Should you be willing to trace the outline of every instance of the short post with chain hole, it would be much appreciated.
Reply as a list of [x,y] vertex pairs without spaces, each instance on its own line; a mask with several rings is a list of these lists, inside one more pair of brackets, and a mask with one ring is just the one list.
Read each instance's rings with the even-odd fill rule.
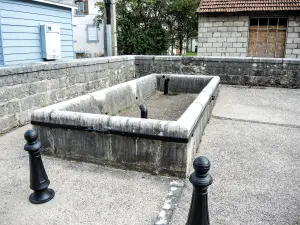
[[212,177],[207,173],[210,169],[210,162],[205,156],[201,156],[194,159],[193,166],[196,171],[192,173],[190,177],[190,181],[193,185],[193,192],[191,204],[187,222],[186,225],[210,225],[209,219],[208,204],[208,197],[207,190],[208,186],[212,184]]
[[41,157],[40,150],[42,146],[40,141],[38,141],[38,135],[36,130],[32,129],[25,132],[24,137],[27,142],[23,148],[29,153],[30,173],[30,188],[34,191],[29,197],[29,201],[34,204],[41,204],[49,201],[53,198],[55,194],[54,190],[48,188],[50,182],[46,173]]

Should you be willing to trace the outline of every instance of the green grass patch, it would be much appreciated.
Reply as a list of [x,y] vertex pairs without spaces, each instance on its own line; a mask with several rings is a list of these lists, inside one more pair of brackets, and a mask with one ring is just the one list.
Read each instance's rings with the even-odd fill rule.
[[187,52],[187,53],[182,56],[197,56],[197,53],[195,52]]

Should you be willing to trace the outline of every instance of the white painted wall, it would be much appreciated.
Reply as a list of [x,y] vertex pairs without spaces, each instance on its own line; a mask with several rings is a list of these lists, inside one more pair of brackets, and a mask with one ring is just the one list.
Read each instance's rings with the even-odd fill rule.
[[193,39],[191,43],[190,42],[190,47],[191,47],[190,51],[195,52],[197,52],[196,48],[197,44],[197,39]]
[[98,8],[94,6],[97,1],[98,0],[89,0],[89,15],[81,16],[76,16],[75,11],[75,9],[73,9],[73,19],[72,23],[73,23],[74,45],[74,49],[75,53],[82,53],[91,54],[90,57],[95,57],[99,56],[104,53],[104,43],[103,28],[103,24],[100,28],[98,32],[99,42],[95,43],[89,43],[87,42],[87,38],[86,25],[92,25],[94,17],[98,14]]

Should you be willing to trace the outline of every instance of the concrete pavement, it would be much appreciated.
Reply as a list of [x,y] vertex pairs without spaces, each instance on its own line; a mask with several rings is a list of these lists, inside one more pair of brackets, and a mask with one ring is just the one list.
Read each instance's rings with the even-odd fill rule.
[[170,183],[174,179],[165,177],[155,176],[143,173],[107,168],[91,164],[52,158],[43,156],[43,161],[51,183],[49,188],[53,188],[56,192],[55,198],[49,202],[41,205],[34,205],[28,202],[28,197],[31,192],[29,185],[29,170],[28,155],[23,149],[25,142],[23,134],[31,126],[25,126],[0,137],[0,172],[1,176],[0,189],[0,225],[37,225],[44,224],[53,225],[80,225],[86,224],[109,225],[124,224],[129,225],[154,224],[169,191]]
[[[209,205],[211,225],[232,225],[293,225],[300,224],[300,112],[300,90],[265,88],[255,88],[222,86],[220,94],[213,112],[213,117],[207,127],[198,151],[198,155],[204,155],[210,159],[212,166],[211,171],[214,181],[209,190]],[[184,190],[180,200],[172,218],[171,225],[180,225],[185,224],[191,200],[192,187],[187,180],[187,186]]]
[[237,120],[241,120],[279,125],[284,125],[296,127],[300,127],[300,89],[269,88],[261,87],[235,86],[230,86],[224,85],[218,99],[218,103],[214,109],[214,116],[217,117],[227,118]]
[[[211,225],[300,225],[300,113],[299,109],[300,95],[300,90],[268,88],[253,88],[223,85],[213,112],[213,116],[206,128],[197,154],[207,156],[212,163],[211,174],[214,180],[212,186],[208,188]],[[120,224],[141,225],[154,223],[165,202],[170,189],[171,178],[150,175],[143,173],[106,168],[96,165],[71,161],[67,161],[43,156],[45,167],[51,182],[50,187],[56,190],[56,197],[51,201],[42,205],[36,205],[30,204],[27,198],[30,193],[29,181],[28,155],[23,149],[25,142],[22,135],[31,126],[26,126],[0,137],[0,172],[1,176],[0,189],[0,225],[49,224],[97,224],[101,225]],[[192,187],[187,180],[186,186],[178,203],[170,223],[172,225],[185,225],[192,194]]]

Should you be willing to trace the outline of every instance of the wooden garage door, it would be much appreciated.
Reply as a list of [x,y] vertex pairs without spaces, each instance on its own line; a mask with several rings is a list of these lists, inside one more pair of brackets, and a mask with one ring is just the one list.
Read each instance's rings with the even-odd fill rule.
[[250,18],[249,35],[248,56],[267,57],[272,57],[283,58],[285,54],[286,33],[287,25],[287,18]]

